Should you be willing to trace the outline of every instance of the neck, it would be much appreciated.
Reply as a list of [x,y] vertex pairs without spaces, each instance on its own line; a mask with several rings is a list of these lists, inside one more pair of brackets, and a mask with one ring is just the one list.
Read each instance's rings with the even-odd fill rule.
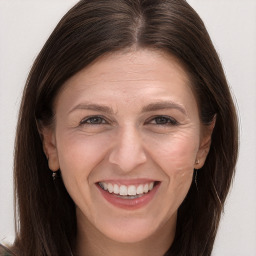
[[77,255],[82,256],[121,256],[131,256],[129,255],[138,256],[160,256],[164,255],[171,245],[174,239],[176,226],[176,222],[177,216],[175,215],[170,220],[157,230],[154,234],[147,238],[141,241],[134,243],[122,243],[111,239],[107,237],[98,230],[88,222],[78,223],[77,244],[76,249]]

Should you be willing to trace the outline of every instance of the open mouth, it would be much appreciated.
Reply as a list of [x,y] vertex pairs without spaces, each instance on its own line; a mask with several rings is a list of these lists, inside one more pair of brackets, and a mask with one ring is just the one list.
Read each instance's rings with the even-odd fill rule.
[[144,196],[150,193],[160,182],[158,181],[154,181],[150,182],[141,184],[122,185],[113,183],[99,182],[98,181],[98,186],[103,190],[114,196],[124,199],[136,199]]

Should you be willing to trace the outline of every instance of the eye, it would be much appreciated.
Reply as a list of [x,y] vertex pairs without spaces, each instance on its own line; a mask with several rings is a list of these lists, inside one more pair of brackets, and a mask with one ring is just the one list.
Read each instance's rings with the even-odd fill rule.
[[99,116],[93,116],[86,118],[81,121],[80,124],[81,125],[95,125],[106,124],[108,123],[103,117]]
[[164,125],[178,125],[179,123],[174,118],[167,116],[157,116],[155,117],[149,121],[149,124]]

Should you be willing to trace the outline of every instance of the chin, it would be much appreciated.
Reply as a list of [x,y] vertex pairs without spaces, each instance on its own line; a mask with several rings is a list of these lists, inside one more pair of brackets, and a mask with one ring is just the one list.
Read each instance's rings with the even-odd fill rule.
[[142,229],[144,228],[140,227],[132,229],[131,228],[125,229],[116,227],[116,228],[109,230],[108,229],[104,235],[110,239],[119,243],[136,243],[146,240],[154,234],[154,232],[148,228],[149,227]]
[[[148,217],[141,215],[135,217],[127,215],[128,216],[123,216],[115,219],[115,221],[111,220],[107,221],[106,225],[100,225],[98,228],[104,236],[114,241],[121,243],[136,243],[140,242],[160,233],[162,229],[162,227],[167,225],[162,225],[162,221],[161,221],[153,215]],[[111,222],[114,225],[110,225]]]

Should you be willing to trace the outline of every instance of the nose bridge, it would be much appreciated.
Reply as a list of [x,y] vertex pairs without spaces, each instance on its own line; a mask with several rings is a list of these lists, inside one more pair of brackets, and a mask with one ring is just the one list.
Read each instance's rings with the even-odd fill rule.
[[137,131],[136,127],[128,126],[130,127],[125,127],[119,130],[117,137],[116,135],[114,146],[113,146],[109,156],[109,162],[113,164],[118,165],[121,170],[125,172],[127,172],[131,171],[146,161],[146,155],[142,144],[142,140],[138,130]]

